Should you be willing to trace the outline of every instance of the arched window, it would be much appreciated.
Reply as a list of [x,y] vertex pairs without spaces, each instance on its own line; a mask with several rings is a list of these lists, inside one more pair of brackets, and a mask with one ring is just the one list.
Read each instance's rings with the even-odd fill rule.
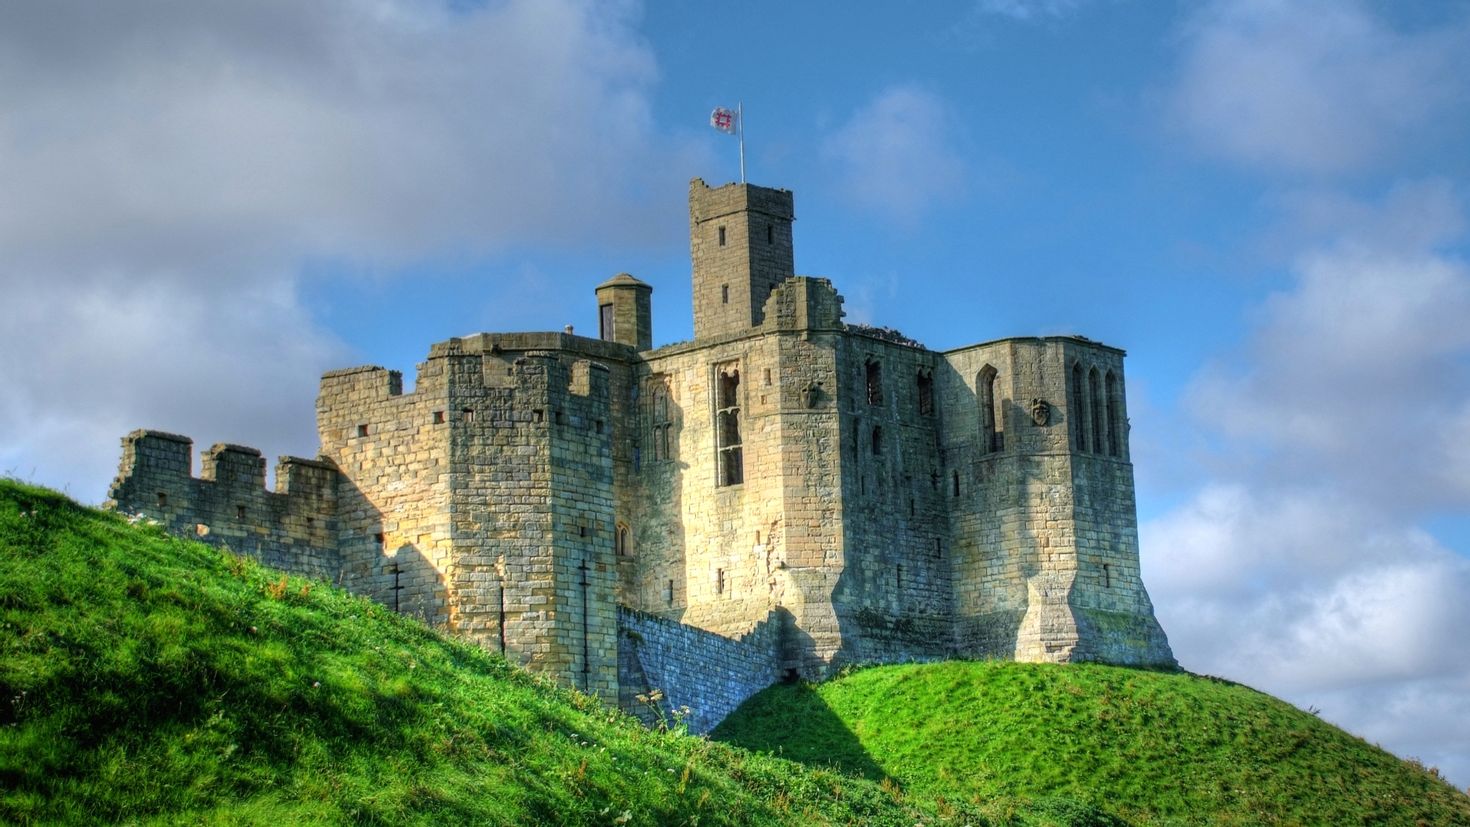
[[630,529],[626,524],[618,523],[615,529],[615,555],[622,558],[630,555]]
[[998,371],[992,366],[986,364],[977,377],[977,390],[980,423],[979,444],[981,453],[991,453],[1001,451],[1004,445],[1003,420],[997,408]]
[[1107,440],[1105,426],[1105,413],[1102,394],[1100,377],[1096,368],[1092,368],[1089,372],[1088,379],[1088,403],[1091,416],[1091,424],[1090,443],[1095,453],[1103,453]]
[[1123,419],[1122,410],[1122,397],[1117,376],[1113,371],[1109,370],[1106,374],[1104,384],[1106,396],[1106,411],[1108,442],[1108,455],[1116,457],[1121,455]]
[[1089,450],[1087,435],[1088,414],[1086,408],[1084,390],[1083,371],[1080,363],[1074,363],[1071,373],[1071,399],[1068,413],[1072,432],[1075,451],[1084,452]]

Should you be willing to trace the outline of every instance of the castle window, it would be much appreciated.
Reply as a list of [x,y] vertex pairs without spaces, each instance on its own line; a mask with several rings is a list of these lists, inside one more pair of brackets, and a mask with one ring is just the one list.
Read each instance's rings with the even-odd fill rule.
[[871,446],[872,454],[877,456],[882,454],[883,436],[881,426],[874,426],[871,436]]
[[726,284],[721,287],[722,304],[729,304],[729,286],[730,285]]
[[766,227],[767,243],[770,244],[774,244],[774,229],[773,225],[768,223]]
[[369,432],[369,426],[366,424],[359,424],[357,427],[357,437],[364,437],[368,436]]
[[558,409],[554,411],[554,423],[559,426],[565,424],[565,419],[564,412]]
[[236,520],[242,521],[246,519],[247,511],[246,506],[242,505],[236,505]]
[[315,525],[315,521],[314,517],[309,516],[305,518],[305,524],[307,529],[310,530],[314,529]]
[[1080,363],[1074,363],[1071,373],[1071,403],[1069,413],[1072,429],[1075,450],[1079,452],[1086,452],[1090,449],[1087,437],[1087,426],[1088,416],[1086,412],[1084,391],[1083,372]]
[[594,429],[595,433],[600,434],[603,432],[604,425],[604,421],[600,419],[594,421]]
[[1103,584],[1104,588],[1111,588],[1111,576],[1109,564],[1102,564]]
[[667,581],[666,592],[666,600],[668,605],[672,606],[674,602],[674,596],[675,592],[674,590],[675,582],[672,578]]
[[633,470],[637,472],[641,470],[641,451],[640,444],[635,440],[630,442],[631,455],[633,466]]
[[384,548],[386,545],[385,533],[374,533],[374,541],[380,548]]
[[934,555],[936,559],[942,558],[943,554],[942,538],[936,537],[934,543]]
[[579,537],[587,537],[587,527],[584,525],[578,525],[578,533]]
[[445,412],[441,410],[433,412],[432,419],[433,424],[443,424],[445,421]]
[[916,377],[918,413],[925,416],[932,415],[934,405],[932,372],[921,369]]
[[167,508],[167,494],[164,492],[157,492],[157,506],[160,508]]
[[475,413],[472,408],[464,408],[462,411],[462,420],[466,423],[473,423]]
[[670,431],[672,426],[670,407],[669,390],[666,378],[661,376],[650,377],[650,391],[647,395],[649,402],[649,416],[652,457],[655,462],[671,459]]
[[615,552],[616,556],[621,557],[629,556],[630,550],[629,544],[630,536],[630,531],[627,525],[620,523],[616,525],[614,538],[615,540]]
[[896,588],[901,589],[903,585],[903,565],[896,565],[895,570],[895,584]]
[[881,405],[883,401],[881,373],[881,363],[874,359],[869,359],[865,364],[865,383],[867,400],[869,405]]
[[743,481],[743,461],[740,427],[739,389],[740,377],[738,369],[733,364],[719,369],[717,375],[717,392],[718,408],[716,412],[716,429],[718,464],[718,486],[740,485]]
[[717,230],[718,240],[718,245],[722,247],[726,245],[726,226],[719,226]]
[[532,419],[533,423],[539,424],[544,421],[544,409],[532,409]]
[[599,319],[600,323],[599,334],[599,338],[603,340],[614,340],[614,307],[612,303],[599,305]]
[[724,594],[726,582],[725,574],[725,570],[722,568],[717,569],[716,588],[717,594]]
[[1101,385],[1098,371],[1094,367],[1088,374],[1088,399],[1091,423],[1090,443],[1095,453],[1104,453],[1106,441],[1105,428],[1105,413],[1101,395]]
[[770,386],[772,383],[772,377],[770,368],[765,368],[763,373],[764,383],[766,386]]
[[998,371],[992,366],[986,364],[977,377],[977,394],[979,398],[980,427],[979,442],[981,453],[994,453],[1002,450],[1004,440],[1003,429],[1003,420],[997,413],[996,394],[998,383]]
[[958,470],[952,471],[952,495],[955,497],[959,497],[961,493],[960,478]]
[[1110,370],[1105,375],[1104,385],[1106,397],[1106,409],[1108,441],[1108,454],[1115,457],[1121,456],[1122,436],[1124,425],[1124,419],[1122,411],[1122,396],[1116,374]]

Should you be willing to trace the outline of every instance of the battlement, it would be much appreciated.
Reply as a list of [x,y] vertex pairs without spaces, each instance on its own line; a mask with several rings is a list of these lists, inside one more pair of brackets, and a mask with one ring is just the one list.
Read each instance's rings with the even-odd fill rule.
[[276,492],[265,489],[265,459],[258,449],[226,443],[215,444],[203,454],[200,478],[191,476],[193,440],[177,434],[138,429],[123,438],[120,469],[109,491],[108,507],[157,520],[173,533],[190,536],[257,558],[270,565],[311,576],[334,577],[338,568],[334,527],[339,473],[330,462],[283,456],[277,464]]

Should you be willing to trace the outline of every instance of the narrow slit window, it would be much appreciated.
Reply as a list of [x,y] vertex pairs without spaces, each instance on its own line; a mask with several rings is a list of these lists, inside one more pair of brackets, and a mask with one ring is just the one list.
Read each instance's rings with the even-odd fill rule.
[[774,228],[772,224],[767,224],[766,227],[767,244],[774,244]]
[[952,496],[957,497],[961,495],[960,477],[957,469],[952,472]]
[[1102,564],[1103,584],[1104,588],[1111,588],[1111,579],[1110,564]]
[[236,520],[242,521],[246,519],[247,513],[246,505],[236,505]]
[[1080,363],[1074,363],[1071,374],[1071,406],[1068,412],[1071,421],[1075,450],[1079,452],[1086,452],[1090,449],[1087,437],[1087,424],[1088,419],[1084,391],[1083,371]]
[[721,286],[721,298],[722,304],[729,304],[729,296],[730,292],[728,284],[726,284]]
[[717,594],[724,594],[726,585],[725,570],[722,568],[717,569],[716,586]]
[[1111,456],[1117,457],[1122,455],[1122,436],[1125,422],[1122,410],[1122,395],[1119,382],[1115,373],[1111,370],[1105,375],[1104,385],[1106,397],[1107,417],[1107,453]]
[[879,405],[883,404],[881,363],[875,360],[868,360],[865,365],[865,384],[867,401],[869,405]]
[[672,579],[668,579],[666,587],[666,600],[668,605],[672,606],[674,602],[675,588],[675,581]]
[[726,226],[719,226],[717,231],[718,239],[718,245],[722,247],[726,245]]
[[980,430],[979,439],[981,453],[994,453],[1000,451],[1003,446],[1002,418],[999,414],[997,403],[998,372],[993,366],[987,365],[981,371],[977,378],[977,393],[979,397]]
[[1091,416],[1091,422],[1090,443],[1095,453],[1101,454],[1105,452],[1107,439],[1105,431],[1105,412],[1103,408],[1100,377],[1097,368],[1089,370],[1088,381],[1088,404]]
[[629,556],[629,543],[630,531],[628,526],[623,524],[617,524],[615,532],[615,552],[616,556],[621,557]]
[[871,437],[871,450],[873,455],[878,456],[883,453],[883,435],[881,426],[874,426]]
[[357,427],[357,437],[367,437],[369,433],[369,426],[366,424],[359,424]]
[[445,421],[445,412],[441,410],[433,412],[432,420],[434,424],[443,424]]
[[917,405],[919,414],[925,416],[932,415],[934,406],[933,383],[932,373],[921,369],[916,378],[917,392]]

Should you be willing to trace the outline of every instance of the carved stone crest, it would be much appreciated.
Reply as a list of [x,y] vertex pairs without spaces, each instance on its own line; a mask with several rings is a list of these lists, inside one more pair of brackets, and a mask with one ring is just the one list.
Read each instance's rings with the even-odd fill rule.
[[808,409],[815,409],[820,401],[822,383],[811,381],[801,391],[801,402],[804,407]]
[[1043,427],[1049,424],[1050,418],[1050,404],[1045,400],[1041,398],[1032,398],[1030,405],[1030,415],[1033,422],[1036,426]]

